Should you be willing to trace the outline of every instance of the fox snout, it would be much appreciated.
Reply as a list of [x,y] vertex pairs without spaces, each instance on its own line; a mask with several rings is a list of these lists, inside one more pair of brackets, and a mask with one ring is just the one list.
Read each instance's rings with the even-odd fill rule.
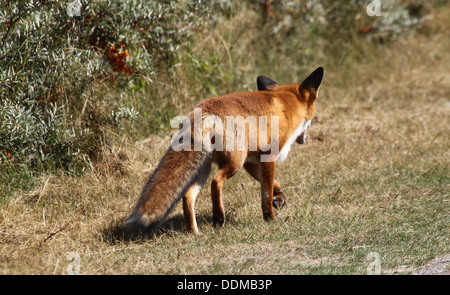
[[296,140],[297,143],[300,144],[305,144],[306,142],[307,137],[306,132],[305,130],[304,132],[299,135]]

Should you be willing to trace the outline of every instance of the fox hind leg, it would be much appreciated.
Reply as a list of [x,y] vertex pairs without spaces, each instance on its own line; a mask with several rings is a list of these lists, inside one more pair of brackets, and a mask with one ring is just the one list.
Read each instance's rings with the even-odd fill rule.
[[204,168],[200,170],[194,182],[188,189],[184,195],[182,201],[183,199],[183,210],[186,227],[186,231],[198,234],[199,232],[196,220],[195,211],[195,201],[197,196],[200,192],[207,179],[211,169],[211,164],[207,163]]
[[[284,207],[286,199],[284,194],[282,191],[281,186],[278,182],[278,181],[274,179],[273,186],[273,205],[276,209],[280,210]],[[248,162],[244,164],[244,166],[245,170],[256,180],[261,183],[261,175],[262,167],[259,165],[263,165],[261,163],[257,164],[249,162]]]
[[195,200],[201,189],[201,185],[197,183],[196,183],[191,186],[183,197],[183,208],[184,216],[186,227],[187,232],[199,233],[199,231],[197,225],[195,214]]
[[213,225],[217,226],[217,225],[221,226],[225,221],[225,214],[222,197],[222,188],[226,180],[234,175],[239,170],[238,165],[229,165],[222,167],[219,166],[219,170],[213,180],[211,184],[211,197],[212,201],[213,221]]

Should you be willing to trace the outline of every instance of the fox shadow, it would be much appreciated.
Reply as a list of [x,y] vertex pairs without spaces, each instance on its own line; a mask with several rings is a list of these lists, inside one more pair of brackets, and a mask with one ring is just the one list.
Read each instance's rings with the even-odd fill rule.
[[[147,242],[156,238],[175,232],[186,232],[185,221],[182,214],[178,214],[171,217],[161,224],[160,225],[147,228],[128,228],[125,224],[125,218],[114,220],[104,227],[101,231],[101,237],[106,243],[113,244],[133,242]],[[199,214],[197,218],[198,227],[206,223],[213,227],[213,223],[212,216],[207,214]]]

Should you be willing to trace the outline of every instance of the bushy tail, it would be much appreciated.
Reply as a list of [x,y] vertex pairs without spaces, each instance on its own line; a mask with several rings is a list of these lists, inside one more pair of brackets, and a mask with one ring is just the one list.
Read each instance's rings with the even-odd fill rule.
[[144,188],[134,210],[128,217],[126,223],[127,227],[147,227],[157,225],[165,220],[176,204],[183,196],[191,185],[199,179],[206,179],[211,167],[211,160],[210,153],[203,151],[180,151],[176,152],[170,147],[156,169],[144,187]]

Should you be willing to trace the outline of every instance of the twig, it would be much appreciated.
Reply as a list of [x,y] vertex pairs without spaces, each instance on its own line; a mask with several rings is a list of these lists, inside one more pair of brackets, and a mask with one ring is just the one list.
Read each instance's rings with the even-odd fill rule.
[[85,101],[81,112],[77,119],[76,124],[79,126],[81,126],[82,119],[84,115],[86,109],[90,96],[87,96]]
[[40,193],[39,194],[38,201],[37,199],[36,203],[37,205],[40,201],[44,193],[50,179],[50,177],[48,177],[43,186]]
[[51,239],[52,237],[66,229],[68,226],[68,224],[66,225],[58,230],[58,231],[51,233],[43,240],[43,244],[44,243]]
[[218,38],[222,45],[226,53],[226,57],[227,55],[228,62],[231,68],[233,67],[232,62],[231,55],[227,46],[226,42],[219,33],[216,33],[217,38]]

